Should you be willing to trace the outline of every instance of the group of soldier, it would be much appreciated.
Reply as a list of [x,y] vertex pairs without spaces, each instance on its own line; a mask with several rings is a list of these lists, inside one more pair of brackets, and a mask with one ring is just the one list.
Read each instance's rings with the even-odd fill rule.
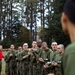
[[40,41],[40,43],[36,41],[33,41],[32,44],[32,48],[28,48],[28,43],[24,43],[22,47],[20,46],[19,45],[18,50],[13,49],[15,48],[13,44],[9,46],[11,47],[10,48],[7,54],[6,54],[4,59],[6,63],[6,67],[5,69],[6,75],[61,75],[61,59],[64,52],[64,46],[63,44],[59,44],[58,46],[57,42],[52,42],[51,47],[52,48],[49,48],[46,42],[42,42],[42,44]]

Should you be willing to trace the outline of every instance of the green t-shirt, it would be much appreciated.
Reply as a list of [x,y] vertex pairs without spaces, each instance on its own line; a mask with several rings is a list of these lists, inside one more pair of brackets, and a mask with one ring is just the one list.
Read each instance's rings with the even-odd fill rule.
[[62,65],[62,72],[63,74],[61,75],[75,75],[75,42],[74,42],[68,46],[65,50],[65,52],[63,56]]

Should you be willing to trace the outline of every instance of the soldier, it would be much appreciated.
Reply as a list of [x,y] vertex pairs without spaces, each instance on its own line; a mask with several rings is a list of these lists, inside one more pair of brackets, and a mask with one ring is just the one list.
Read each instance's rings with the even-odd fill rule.
[[[54,61],[55,58],[58,53],[57,50],[57,42],[52,42],[51,47],[53,52],[53,56],[52,61]],[[54,74],[55,70],[55,67],[51,65],[52,62],[49,62],[50,64],[48,64],[49,68],[51,69],[50,72],[52,74]]]
[[54,53],[54,56],[57,52],[57,42],[52,42],[51,47]]
[[35,42],[34,40],[32,43],[32,49],[35,48],[35,47],[37,44],[36,40]]
[[37,41],[37,45],[40,49],[41,47],[42,41],[43,40],[39,39]]
[[38,45],[37,47],[37,43],[38,42],[34,41],[32,43],[32,50],[31,48],[32,55],[32,60],[31,58],[32,61],[32,65],[31,63],[32,67],[31,65],[32,69],[33,75],[40,75],[40,69],[38,61],[38,59],[40,51]]
[[16,68],[17,66],[16,59],[16,51],[14,49],[14,45],[12,45],[14,44],[10,45],[10,49],[5,57],[6,67],[6,75],[17,75],[17,74],[16,70],[17,72]]
[[23,50],[21,54],[22,58],[21,57],[22,63],[22,75],[29,75],[29,70],[30,58],[30,54],[28,49],[28,45],[29,44],[25,43],[23,45]]
[[[9,56],[5,55],[4,60],[6,63],[5,67],[5,71],[6,75],[10,75],[9,67],[9,63],[7,59],[8,57]],[[8,50],[9,50],[9,49],[8,48]]]
[[64,52],[64,45],[63,44],[59,44],[57,47],[58,54],[55,56],[54,61],[50,64],[55,67],[54,70],[55,68],[55,73],[54,71],[55,75],[61,75],[61,59]]
[[21,52],[22,51],[22,47],[20,45],[18,48],[18,52]]
[[41,46],[42,44],[42,40],[40,39],[38,40],[37,41],[37,45],[39,48],[39,56],[41,56],[42,50]]
[[37,42],[35,41],[32,42],[32,47],[30,51],[31,51],[31,57],[30,68],[30,72],[31,74],[29,75],[34,75],[35,74],[36,75],[36,69],[34,69],[35,67],[34,63],[35,65],[36,62],[36,58],[37,56],[35,52],[36,51],[38,47],[37,46]]
[[64,7],[64,8],[61,19],[62,27],[64,32],[70,36],[71,44],[68,46],[67,47],[65,50],[62,61],[62,75],[75,75],[75,0],[68,0]]
[[21,57],[22,59],[21,55],[22,51],[22,47],[20,45],[18,48],[17,58],[16,56],[17,66],[17,75],[22,75],[22,66]]
[[43,50],[39,59],[39,63],[40,62],[42,66],[41,71],[41,75],[47,75],[50,71],[49,66],[45,64],[48,62],[52,61],[53,55],[53,51],[50,49],[48,47],[46,42],[43,42],[42,45],[42,50]]
[[4,57],[2,51],[2,45],[0,45],[0,75],[1,75],[2,65],[2,60]]

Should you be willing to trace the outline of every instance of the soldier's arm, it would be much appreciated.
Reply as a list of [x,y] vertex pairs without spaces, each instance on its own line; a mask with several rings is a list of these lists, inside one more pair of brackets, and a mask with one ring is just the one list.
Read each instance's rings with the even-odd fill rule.
[[6,63],[7,62],[10,60],[10,55],[9,57],[10,53],[11,52],[8,52],[4,59]]
[[53,67],[52,64],[54,56],[54,54],[52,50],[50,48],[50,55],[49,56],[50,60],[48,65],[51,69]]
[[36,57],[37,57],[35,53],[32,51],[31,52],[30,59],[32,63],[35,62],[36,62]]
[[25,54],[23,51],[21,54],[22,59],[21,57],[21,61],[22,61],[28,58],[29,56],[29,54]]
[[19,53],[16,53],[16,59],[17,63],[19,61],[18,57],[19,59]]
[[50,62],[52,62],[54,57],[54,54],[52,50],[50,48]]
[[38,58],[40,58],[42,54],[42,49],[41,48],[37,49],[39,50]]
[[57,53],[54,59],[55,63],[55,65],[53,66],[60,67],[61,65],[61,56],[58,54]]

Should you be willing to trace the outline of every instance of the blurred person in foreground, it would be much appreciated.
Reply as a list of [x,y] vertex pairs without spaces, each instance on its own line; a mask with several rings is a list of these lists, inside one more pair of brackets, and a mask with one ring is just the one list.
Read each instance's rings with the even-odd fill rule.
[[75,0],[68,0],[65,5],[62,13],[61,20],[62,26],[64,33],[68,34],[70,36],[71,44],[67,46],[67,48],[65,50],[62,60],[62,75],[75,75]]

